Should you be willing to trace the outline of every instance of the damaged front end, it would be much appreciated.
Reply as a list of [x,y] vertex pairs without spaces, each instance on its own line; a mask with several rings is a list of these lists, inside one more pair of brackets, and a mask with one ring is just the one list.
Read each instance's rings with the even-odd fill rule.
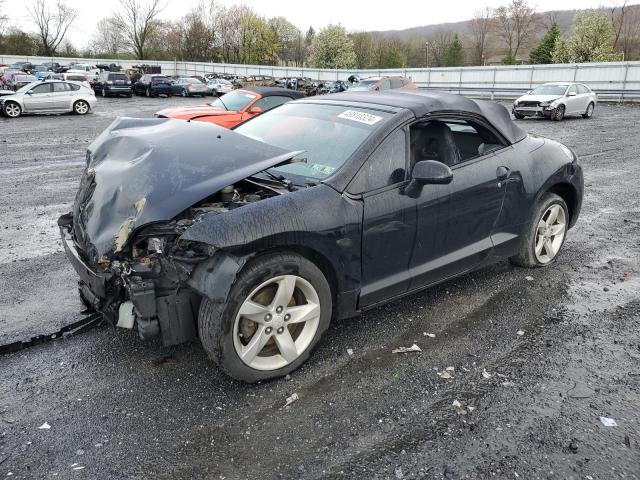
[[136,326],[141,337],[145,339],[160,335],[165,345],[180,343],[197,337],[196,319],[201,298],[208,293],[198,290],[203,281],[193,281],[192,276],[199,265],[206,265],[207,275],[222,284],[217,290],[227,292],[245,259],[217,250],[208,244],[184,240],[181,236],[204,215],[220,214],[266,198],[286,193],[290,190],[276,183],[247,178],[265,169],[288,162],[301,152],[288,152],[210,124],[181,122],[164,119],[118,119],[88,148],[86,168],[71,213],[61,216],[58,222],[65,251],[79,277],[80,296],[86,307],[99,311],[118,326],[129,328]]

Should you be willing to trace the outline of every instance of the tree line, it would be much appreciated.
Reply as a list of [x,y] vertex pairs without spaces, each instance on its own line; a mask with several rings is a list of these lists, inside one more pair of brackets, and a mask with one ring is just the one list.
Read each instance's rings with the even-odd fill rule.
[[164,0],[118,0],[117,13],[98,22],[87,45],[80,50],[69,41],[68,34],[79,13],[63,1],[32,0],[28,7],[31,30],[25,31],[11,25],[3,9],[4,0],[0,0],[0,53],[6,54],[153,60],[171,60],[356,69],[483,65],[489,63],[554,63],[604,61],[640,58],[640,5],[619,4],[609,9],[583,10],[576,13],[572,27],[563,33],[553,15],[539,13],[524,0],[513,0],[503,7],[480,9],[459,32],[441,28],[427,35],[413,35],[407,38],[372,32],[349,32],[340,25],[329,25],[316,32],[312,27],[302,30],[283,17],[266,18],[251,8],[243,5],[224,6],[212,0],[203,1],[181,18],[173,21],[162,19]]

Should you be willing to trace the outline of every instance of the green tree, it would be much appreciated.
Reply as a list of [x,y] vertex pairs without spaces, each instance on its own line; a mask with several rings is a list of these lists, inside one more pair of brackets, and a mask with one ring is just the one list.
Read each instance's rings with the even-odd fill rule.
[[501,64],[506,65],[515,65],[517,61],[515,54],[511,51],[510,51],[501,59]]
[[310,63],[315,67],[320,68],[333,68],[346,69],[355,68],[357,64],[356,56],[354,52],[353,43],[347,34],[345,28],[339,25],[329,25],[320,31],[315,37],[312,43]]
[[14,27],[10,27],[6,33],[0,37],[0,53],[4,54],[29,56],[36,55],[38,47],[37,40],[29,34]]
[[268,24],[273,31],[277,46],[276,49],[276,54],[281,63],[287,65],[297,61],[299,54],[299,41],[301,34],[299,29],[284,17],[276,17],[269,19]]
[[547,31],[545,35],[537,46],[530,51],[529,58],[529,63],[534,64],[548,64],[553,63],[553,54],[557,41],[560,36],[560,31],[556,23],[554,22]]
[[576,15],[572,35],[565,41],[557,41],[552,59],[557,63],[574,63],[609,61],[613,58],[613,26],[605,14],[594,10],[580,12]]
[[357,68],[362,69],[371,68],[374,60],[375,49],[373,37],[369,32],[359,32],[350,35],[354,48],[354,52],[356,56]]
[[443,60],[443,66],[448,67],[453,67],[462,65],[464,61],[464,55],[463,46],[458,34],[455,34],[452,41],[447,48],[444,55]]

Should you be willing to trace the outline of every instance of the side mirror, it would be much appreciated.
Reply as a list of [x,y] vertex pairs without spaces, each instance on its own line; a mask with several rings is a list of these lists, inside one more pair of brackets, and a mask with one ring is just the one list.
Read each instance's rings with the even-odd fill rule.
[[453,173],[447,165],[435,160],[423,160],[417,162],[414,166],[411,175],[411,180],[405,189],[405,194],[411,198],[418,198],[422,191],[423,186],[427,184],[436,184],[440,185],[449,184],[453,178]]
[[31,95],[34,93],[30,90],[26,92],[27,95]]
[[568,95],[569,97],[573,97],[577,95],[576,92],[569,92]]
[[263,113],[263,109],[259,107],[253,107],[248,110],[248,113],[253,115]]

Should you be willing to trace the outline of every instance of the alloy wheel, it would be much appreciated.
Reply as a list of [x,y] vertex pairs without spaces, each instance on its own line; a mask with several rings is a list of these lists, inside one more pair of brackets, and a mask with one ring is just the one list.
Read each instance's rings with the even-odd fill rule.
[[586,113],[586,117],[589,118],[593,115],[594,110],[594,106],[591,102],[587,108]]
[[310,282],[296,275],[282,275],[266,281],[252,291],[240,307],[235,319],[233,329],[233,340],[236,353],[245,364],[257,370],[277,370],[295,361],[310,345],[317,331],[320,321],[321,308],[318,294]]
[[555,258],[563,243],[567,228],[565,210],[558,204],[552,204],[543,214],[538,224],[535,239],[535,254],[536,258],[540,263],[545,264],[549,263]]
[[5,113],[8,117],[15,118],[17,117],[21,114],[21,110],[20,106],[12,102],[10,102],[4,106]]
[[78,114],[83,115],[87,113],[89,109],[89,107],[87,103],[83,101],[77,101],[75,105],[75,112]]

